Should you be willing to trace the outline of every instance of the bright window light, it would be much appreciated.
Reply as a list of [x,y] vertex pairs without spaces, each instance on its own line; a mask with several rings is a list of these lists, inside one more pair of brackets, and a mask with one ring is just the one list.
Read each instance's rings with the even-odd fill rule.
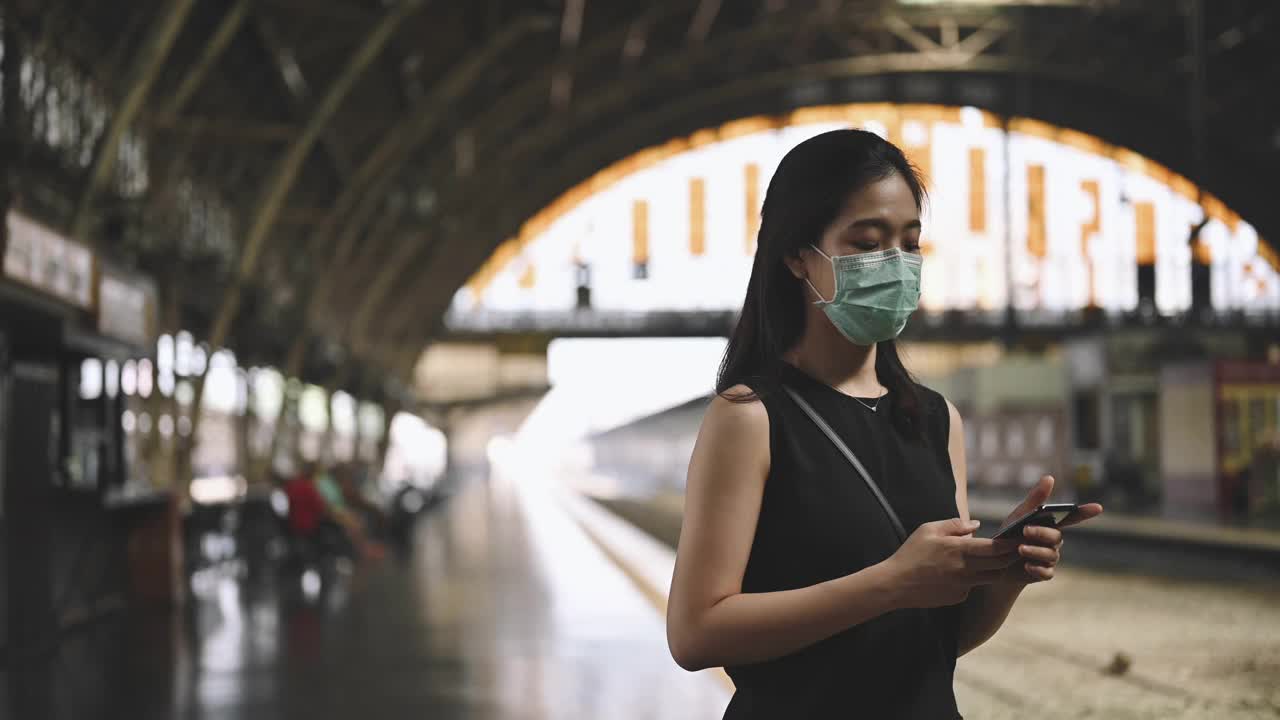
[[274,422],[280,411],[284,386],[283,376],[273,368],[258,368],[252,375],[251,381],[254,385],[253,399],[254,403],[254,413],[264,422]]
[[174,374],[161,372],[157,380],[157,385],[163,397],[172,397],[176,386],[176,379]]
[[202,401],[203,409],[227,414],[234,412],[239,393],[234,355],[223,349],[215,354],[209,359],[209,366],[205,381],[204,395]]
[[192,374],[193,370],[192,356],[193,350],[193,338],[190,333],[183,331],[178,334],[176,339],[174,371],[179,375],[183,376]]
[[132,396],[137,392],[138,386],[138,366],[135,360],[129,359],[123,365],[120,375],[120,383],[121,389],[126,396]]
[[96,358],[86,358],[82,363],[80,371],[80,380],[79,395],[81,399],[88,400],[96,399],[101,396],[103,380],[102,376],[103,368],[101,361]]
[[343,435],[350,435],[354,434],[355,424],[356,403],[352,396],[342,391],[336,391],[330,399],[330,410],[333,414],[333,425],[336,432]]
[[359,404],[358,419],[361,425],[361,437],[368,441],[380,441],[383,433],[384,414],[381,407],[374,403],[367,402]]
[[178,403],[183,406],[188,406],[193,402],[195,393],[194,388],[191,382],[186,380],[182,380],[177,383],[174,395]]
[[300,421],[305,429],[315,432],[323,431],[327,426],[328,421],[327,400],[327,392],[322,388],[312,385],[307,385],[302,391],[299,401],[298,410]]
[[137,366],[137,392],[139,396],[145,399],[150,397],[154,387],[153,372],[153,366],[150,360],[144,358],[138,361]]
[[106,361],[105,374],[105,390],[108,397],[114,398],[118,395],[120,388],[120,365],[115,359]]
[[173,372],[175,365],[175,349],[173,337],[167,334],[162,336],[158,339],[157,346],[157,367],[160,373]]
[[[551,458],[564,452],[566,447],[591,434],[602,432],[713,392],[716,372],[726,346],[725,338],[627,338],[623,339],[557,339],[548,347],[548,373],[552,388],[529,416],[514,438],[524,454],[532,453]],[[618,388],[617,377],[629,377],[626,389]]]
[[[850,104],[797,109],[784,119],[740,119],[729,139],[684,149],[651,148],[600,171],[612,180],[587,193],[596,178],[568,191],[529,221],[530,231],[504,244],[455,296],[445,322],[461,327],[509,327],[515,322],[557,324],[642,322],[648,312],[730,312],[740,308],[753,260],[755,224],[767,184],[782,156],[797,143],[821,131],[857,126],[900,141],[906,153],[928,176],[930,197],[922,216],[926,255],[921,282],[921,306],[928,312],[954,310],[995,313],[1009,306],[1026,312],[1065,313],[1096,306],[1112,314],[1139,310],[1138,267],[1155,266],[1154,311],[1170,317],[1190,308],[1192,262],[1209,264],[1212,308],[1260,313],[1280,311],[1280,259],[1259,241],[1256,230],[1216,198],[1153,161],[1102,139],[1026,118],[1002,117],[973,106]],[[1187,244],[1187,230],[1209,213],[1195,252]],[[1084,4],[1050,0],[988,1],[974,4]],[[701,201],[696,212],[690,200],[695,187]]]
[[202,374],[205,370],[205,366],[208,360],[207,352],[203,345],[197,345],[192,348],[191,355],[191,374],[196,375]]

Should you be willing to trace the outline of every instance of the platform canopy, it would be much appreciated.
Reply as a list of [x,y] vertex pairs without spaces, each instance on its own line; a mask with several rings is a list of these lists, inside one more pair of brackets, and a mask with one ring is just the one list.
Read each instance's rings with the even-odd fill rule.
[[160,287],[165,327],[200,330],[211,343],[233,346],[244,362],[276,364],[318,383],[351,384],[389,376],[407,378],[456,291],[522,222],[592,173],[645,147],[730,120],[834,103],[900,102],[970,106],[1076,129],[1150,157],[1217,196],[1273,243],[1280,237],[1280,206],[1273,191],[1280,162],[1280,5],[1270,0],[993,0],[962,2],[922,0],[467,0],[4,0],[4,122],[12,206],[119,263],[152,273]]

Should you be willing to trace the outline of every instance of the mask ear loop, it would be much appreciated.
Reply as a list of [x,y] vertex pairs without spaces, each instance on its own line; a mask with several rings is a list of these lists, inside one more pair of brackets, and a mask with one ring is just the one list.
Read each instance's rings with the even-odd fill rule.
[[[834,293],[832,300],[823,299],[821,294],[806,275],[804,279],[812,291],[819,299],[811,303],[814,305],[828,305],[834,301]],[[811,244],[810,247],[829,261],[832,265],[833,283],[838,284],[834,260],[815,245]]]

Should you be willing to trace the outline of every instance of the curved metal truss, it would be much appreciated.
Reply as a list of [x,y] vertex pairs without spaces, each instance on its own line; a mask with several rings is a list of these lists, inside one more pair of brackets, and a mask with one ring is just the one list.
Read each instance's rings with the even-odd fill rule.
[[1220,196],[1273,241],[1280,236],[1280,211],[1268,191],[1280,159],[1280,6],[1268,0],[968,0],[654,0],[642,4],[617,0],[396,0],[138,0],[124,4],[87,0],[5,0],[5,152],[13,202],[121,261],[136,263],[156,276],[169,303],[168,324],[207,329],[212,342],[233,344],[248,362],[284,364],[290,372],[328,383],[370,383],[389,373],[403,378],[433,333],[454,291],[525,218],[601,166],[668,138],[738,117],[835,102],[894,101],[976,105],[1080,129],[1155,158]]

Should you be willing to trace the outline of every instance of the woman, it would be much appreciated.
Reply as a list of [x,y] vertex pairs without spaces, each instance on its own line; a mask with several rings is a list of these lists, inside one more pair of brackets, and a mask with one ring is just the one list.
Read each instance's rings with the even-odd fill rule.
[[[963,434],[960,417],[949,401],[912,381],[893,343],[916,307],[919,293],[922,181],[899,149],[870,132],[843,130],[821,134],[798,145],[783,158],[770,184],[762,212],[758,248],[743,309],[720,370],[716,395],[704,419],[689,468],[685,513],[668,609],[668,639],[674,658],[688,670],[724,665],[738,687],[725,718],[959,718],[951,683],[956,659],[996,633],[1025,584],[1051,579],[1060,556],[1061,532],[1033,526],[1018,540],[975,539],[967,508]],[[901,543],[886,512],[840,451],[786,392],[787,387],[809,403],[858,457],[898,515],[909,537]],[[1010,517],[1047,500],[1054,480],[1046,476]],[[1103,511],[1099,505],[1085,505],[1066,524],[1081,522]]]

